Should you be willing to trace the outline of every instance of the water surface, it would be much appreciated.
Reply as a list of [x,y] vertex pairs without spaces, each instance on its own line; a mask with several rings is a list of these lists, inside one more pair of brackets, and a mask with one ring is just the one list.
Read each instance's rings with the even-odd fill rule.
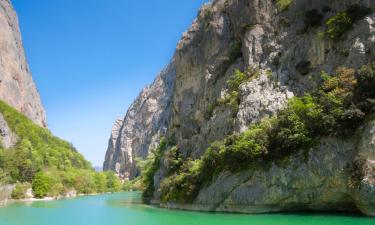
[[299,214],[275,214],[253,215],[219,214],[202,213],[181,211],[176,211],[161,209],[141,204],[139,193],[118,193],[120,194],[82,197],[75,199],[45,202],[23,203],[12,204],[0,209],[0,225],[375,225],[375,219],[353,215],[307,214],[303,213]]

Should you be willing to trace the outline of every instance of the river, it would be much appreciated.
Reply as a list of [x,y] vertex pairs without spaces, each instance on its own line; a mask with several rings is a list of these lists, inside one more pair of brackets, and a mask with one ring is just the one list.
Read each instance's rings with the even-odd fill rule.
[[300,213],[292,214],[274,214],[252,215],[202,213],[181,211],[168,210],[141,204],[139,193],[117,193],[119,194],[81,197],[75,199],[52,201],[45,201],[29,203],[14,203],[0,209],[0,225],[375,225],[375,219],[353,215]]

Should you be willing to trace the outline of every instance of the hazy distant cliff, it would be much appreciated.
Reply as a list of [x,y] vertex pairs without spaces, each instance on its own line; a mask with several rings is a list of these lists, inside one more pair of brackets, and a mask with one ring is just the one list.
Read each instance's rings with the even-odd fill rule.
[[113,128],[103,168],[105,170],[112,170],[126,179],[132,179],[140,174],[136,166],[136,158],[145,158],[148,154],[149,150],[157,147],[161,136],[165,135],[170,117],[171,111],[171,101],[175,78],[175,66],[173,60],[168,67],[158,75],[153,84],[143,90],[129,109],[124,120],[117,120]]
[[[331,210],[354,211],[359,210],[368,215],[375,215],[375,128],[373,120],[375,96],[373,89],[375,73],[375,2],[368,0],[216,0],[201,7],[197,18],[178,44],[173,62],[174,68],[170,79],[155,83],[144,91],[131,107],[123,122],[121,131],[111,139],[105,165],[127,178],[135,177],[134,158],[145,157],[151,149],[156,149],[157,137],[166,136],[167,143],[157,150],[152,178],[148,177],[147,193],[152,202],[165,207],[197,210],[254,213],[260,212],[306,210]],[[151,106],[153,110],[144,110],[143,106]]]
[[29,69],[22,44],[21,34],[20,33],[17,16],[9,0],[0,0],[0,99],[3,100],[15,108],[23,113],[38,125],[45,127],[47,126],[46,116],[45,111],[41,103],[40,97],[32,78]]

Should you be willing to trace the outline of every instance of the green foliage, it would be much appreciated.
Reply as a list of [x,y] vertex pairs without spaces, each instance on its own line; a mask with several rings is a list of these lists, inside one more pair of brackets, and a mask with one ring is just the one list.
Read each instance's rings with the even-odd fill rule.
[[207,110],[206,113],[206,118],[208,119],[212,117],[213,112],[216,107],[221,106],[228,106],[231,110],[234,118],[236,116],[239,110],[240,101],[239,94],[239,90],[241,85],[253,79],[258,77],[260,74],[258,70],[252,68],[248,68],[245,72],[241,72],[240,70],[235,70],[234,74],[231,77],[227,82],[227,88],[228,88],[227,92],[223,98],[218,99],[214,103],[209,105]]
[[31,188],[31,185],[28,183],[17,183],[14,188],[14,190],[13,190],[11,195],[12,199],[25,199],[26,197],[26,193],[29,188]]
[[172,174],[173,173],[180,168],[183,162],[183,159],[179,150],[176,146],[174,146],[164,153],[164,163],[167,165],[168,169],[168,174]]
[[152,196],[154,192],[154,176],[160,166],[160,162],[168,146],[168,145],[167,141],[163,138],[162,138],[157,149],[150,151],[150,152],[146,160],[138,160],[138,165],[141,171],[141,180],[144,187],[143,196],[144,201],[148,201]]
[[162,181],[160,189],[162,193],[162,198],[160,199],[164,202],[179,202],[181,203],[192,202],[198,193],[199,188],[201,180],[200,177],[201,163],[200,159],[195,161],[188,159],[183,163],[178,172],[177,171],[173,174]]
[[337,14],[328,19],[326,23],[327,27],[326,33],[329,38],[333,40],[337,40],[344,34],[352,28],[353,24],[352,20],[351,19],[346,12],[341,12]]
[[355,22],[361,19],[371,12],[370,8],[363,7],[359,5],[351,5],[345,11],[337,13],[337,14],[329,18],[326,22],[327,28],[326,32],[325,32],[328,37],[333,40],[339,40],[344,34],[352,29]]
[[[108,191],[107,184],[110,182],[107,182],[107,177],[105,173],[96,173],[94,174],[94,178],[95,188],[97,193],[104,193]],[[119,179],[118,177],[117,179]]]
[[118,192],[122,189],[122,185],[120,180],[119,179],[115,174],[113,171],[108,171],[106,172],[107,184],[107,191],[110,192]]
[[240,85],[244,83],[247,79],[247,77],[244,73],[239,70],[236,70],[234,74],[227,82],[228,87],[229,91],[230,92],[237,91],[239,89]]
[[276,0],[276,4],[279,10],[284,11],[288,10],[289,7],[293,1],[294,0]]
[[0,100],[0,112],[4,117],[12,131],[18,136],[19,140],[15,147],[11,149],[5,149],[0,157],[1,162],[0,167],[12,178],[13,182],[19,181],[22,182],[31,182],[37,172],[45,168],[54,167],[63,170],[71,168],[76,168],[89,169],[91,166],[89,162],[85,160],[83,156],[77,152],[71,144],[54,136],[47,130],[36,125],[23,115]]
[[[300,151],[304,152],[314,146],[321,137],[328,135],[345,136],[350,134],[362,124],[368,114],[375,112],[375,93],[374,89],[375,81],[375,63],[363,66],[359,71],[344,67],[338,68],[334,77],[322,72],[322,83],[320,88],[303,96],[292,98],[284,109],[279,112],[277,117],[270,118],[252,126],[245,132],[239,135],[231,135],[223,140],[212,143],[201,158],[196,160],[186,160],[178,163],[178,167],[169,172],[169,176],[163,180],[161,186],[162,200],[166,202],[176,202],[185,203],[193,201],[202,186],[211,183],[214,178],[223,171],[234,173],[249,169],[254,169],[264,166],[269,162],[288,162],[291,155]],[[243,76],[238,74],[229,86],[232,90],[237,88],[243,80]]]
[[375,62],[373,62],[369,64],[364,66],[360,69],[356,75],[357,83],[358,81],[358,86],[355,93],[358,102],[359,101],[364,101],[368,99],[373,99],[375,95]]
[[[18,136],[18,142],[13,148],[9,149],[0,148],[0,183],[25,182],[32,183],[32,187],[34,194],[37,198],[52,197],[56,197],[64,194],[74,189],[79,193],[87,194],[92,193],[115,192],[121,190],[121,182],[112,172],[97,173],[92,169],[90,163],[69,143],[54,136],[47,130],[36,125],[23,115],[0,100],[0,112],[4,117],[12,131]],[[20,198],[23,186],[18,183],[14,194],[15,198]]]
[[43,198],[48,196],[51,191],[54,184],[54,181],[52,177],[51,177],[47,174],[43,172],[38,172],[40,173],[37,173],[33,181],[32,186],[33,192],[36,198]]
[[95,179],[92,171],[84,170],[80,170],[75,173],[77,173],[74,178],[74,186],[75,190],[79,193],[85,194],[94,193],[96,192]]
[[140,178],[135,178],[137,179],[126,181],[124,182],[122,188],[123,191],[141,191],[143,189],[143,185]]

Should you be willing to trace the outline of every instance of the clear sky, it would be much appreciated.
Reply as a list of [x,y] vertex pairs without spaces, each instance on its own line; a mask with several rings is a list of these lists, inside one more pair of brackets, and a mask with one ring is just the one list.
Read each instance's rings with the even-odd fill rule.
[[145,1],[133,0],[11,0],[18,14],[25,49],[29,64],[47,112],[49,127],[54,134],[71,142],[96,166],[102,166],[112,125],[116,118],[124,117],[126,110],[144,86],[150,84],[162,68],[167,65],[173,54],[176,45],[182,34],[190,25],[197,14],[199,7],[207,0],[151,0]]

